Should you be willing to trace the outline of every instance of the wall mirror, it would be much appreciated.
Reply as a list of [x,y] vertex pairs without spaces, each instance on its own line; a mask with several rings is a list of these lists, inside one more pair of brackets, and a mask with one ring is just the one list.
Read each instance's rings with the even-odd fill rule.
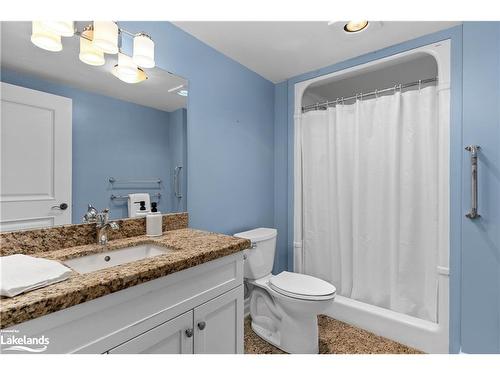
[[[46,25],[38,25],[34,22],[1,22],[1,154],[0,229],[6,231],[81,223],[90,203],[98,210],[109,208],[111,219],[133,217],[144,195],[132,195],[136,201],[131,202],[131,194],[146,194],[150,202],[144,202],[148,211],[155,202],[158,210],[163,213],[186,211],[187,153],[186,140],[188,83],[186,79],[156,67],[140,68],[132,58],[133,54],[142,52],[146,59],[153,42],[148,36],[134,40],[140,30],[119,31],[119,53],[105,53],[94,48],[92,40],[98,37],[95,21],[73,23],[75,32],[73,36],[59,36],[47,31]],[[109,33],[120,24],[110,23],[101,27],[100,33]]]

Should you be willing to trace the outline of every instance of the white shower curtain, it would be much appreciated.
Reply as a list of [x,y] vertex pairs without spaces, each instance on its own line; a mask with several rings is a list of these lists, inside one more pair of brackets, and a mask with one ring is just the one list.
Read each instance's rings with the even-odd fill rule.
[[438,115],[436,87],[429,87],[360,101],[347,105],[338,105],[327,110],[306,112],[301,117],[303,241],[305,273],[330,281],[335,285],[340,295],[431,321],[437,321],[438,204]]

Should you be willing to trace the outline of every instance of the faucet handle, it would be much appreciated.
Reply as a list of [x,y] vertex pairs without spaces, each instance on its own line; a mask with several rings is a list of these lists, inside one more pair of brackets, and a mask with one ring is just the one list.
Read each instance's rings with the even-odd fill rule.
[[97,220],[97,216],[98,212],[96,208],[91,204],[89,202],[87,211],[83,217],[83,223],[95,223]]

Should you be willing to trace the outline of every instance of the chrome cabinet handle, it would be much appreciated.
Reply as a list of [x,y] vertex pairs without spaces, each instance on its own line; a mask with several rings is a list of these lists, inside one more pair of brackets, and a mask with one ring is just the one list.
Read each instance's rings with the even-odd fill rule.
[[60,205],[52,206],[51,209],[66,210],[68,208],[68,204],[66,203],[61,203]]
[[192,337],[194,332],[193,333],[193,329],[189,328],[190,329],[186,329],[185,332],[186,336],[189,338],[191,338]]
[[204,330],[206,326],[206,322],[202,321],[203,322],[199,322],[197,325],[199,329],[200,330]]
[[470,145],[464,148],[466,151],[470,152],[471,170],[471,208],[469,212],[465,216],[470,219],[475,219],[481,217],[478,213],[478,153],[480,150],[480,146],[474,145]]

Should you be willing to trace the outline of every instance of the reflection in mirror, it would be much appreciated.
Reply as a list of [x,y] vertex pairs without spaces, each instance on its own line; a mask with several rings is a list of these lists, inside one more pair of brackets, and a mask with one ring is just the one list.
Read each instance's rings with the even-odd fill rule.
[[[76,33],[72,36],[55,38],[41,25],[30,22],[1,22],[1,154],[0,229],[6,231],[81,223],[90,204],[99,211],[109,207],[111,219],[135,216],[154,207],[162,213],[186,211],[187,172],[186,167],[187,155],[186,138],[188,81],[154,66],[154,41],[147,35],[119,30],[119,54],[109,54],[95,49],[91,39],[98,35],[91,22],[74,22]],[[118,25],[111,23],[104,26],[112,29]]]

